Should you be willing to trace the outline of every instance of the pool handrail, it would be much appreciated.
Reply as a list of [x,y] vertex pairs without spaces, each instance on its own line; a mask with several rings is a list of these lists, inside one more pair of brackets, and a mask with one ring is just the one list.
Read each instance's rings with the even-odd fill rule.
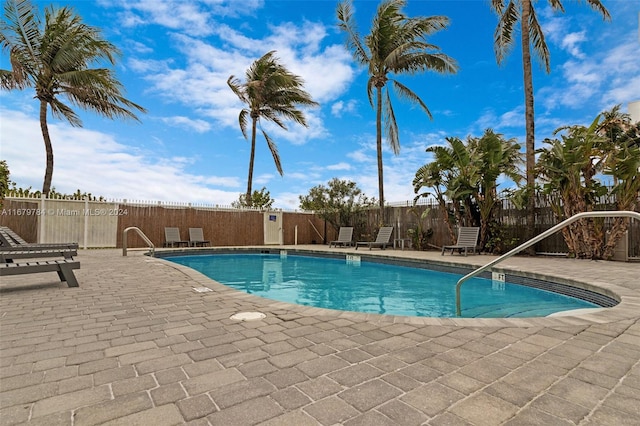
[[148,244],[150,251],[150,256],[153,257],[155,256],[155,246],[151,241],[138,227],[132,226],[124,229],[123,233],[122,242],[123,252],[123,256],[127,256],[127,233],[131,230],[135,230],[144,241]]
[[535,237],[522,244],[492,261],[464,276],[456,283],[456,315],[461,317],[461,285],[467,280],[481,273],[489,268],[529,247],[572,223],[584,218],[595,217],[625,217],[634,218],[640,221],[640,213],[631,211],[594,211],[578,213],[556,225]]

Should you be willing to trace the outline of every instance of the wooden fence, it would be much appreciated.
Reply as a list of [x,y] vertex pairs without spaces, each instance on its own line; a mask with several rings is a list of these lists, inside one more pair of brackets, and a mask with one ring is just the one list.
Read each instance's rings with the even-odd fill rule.
[[[442,216],[443,212],[437,203],[424,203],[414,206],[408,201],[405,205],[397,204],[386,208],[381,220],[379,209],[373,209],[367,212],[367,224],[374,224],[383,222],[395,226],[399,233],[394,233],[394,238],[404,238],[409,236],[408,231],[417,228],[419,220],[423,230],[430,230],[431,235],[427,241],[431,246],[440,246],[452,243]],[[516,207],[508,200],[501,200],[494,219],[499,225],[499,231],[504,242],[502,253],[524,242],[523,236],[526,235],[526,211]],[[561,233],[558,232],[537,243],[534,247],[537,253],[553,255],[563,255],[568,252],[568,248]],[[538,235],[554,226],[558,223],[550,206],[539,200],[536,212],[536,221],[534,235]],[[640,221],[632,220],[627,231],[628,251],[628,257],[635,260],[640,259]],[[615,205],[609,200],[603,200],[596,210],[615,210]],[[611,227],[613,219],[603,218],[605,231]],[[424,210],[428,210],[423,219],[419,219]]]
[[[242,210],[216,206],[120,201],[116,202],[36,199],[30,198],[7,197],[4,201],[0,218],[0,225],[9,226],[29,242],[45,242],[76,241],[83,247],[122,247],[122,233],[125,228],[135,226],[141,229],[156,246],[161,247],[164,241],[164,227],[179,227],[183,239],[188,239],[188,227],[203,228],[205,238],[211,240],[212,246],[243,246],[264,244],[264,212],[257,210]],[[419,223],[423,231],[428,231],[427,248],[435,248],[452,242],[442,216],[443,212],[437,204],[420,204],[414,207],[411,202],[387,206],[382,213],[376,208],[365,211],[355,227],[354,240],[365,241],[374,239],[380,224],[394,225],[393,238],[412,238]],[[337,231],[316,215],[308,212],[283,211],[283,244],[321,244],[337,238]],[[526,220],[525,213],[504,199],[495,216],[507,250],[523,242],[521,236],[525,234]],[[562,254],[568,251],[561,234],[557,233],[534,246],[537,252],[551,254]],[[536,211],[536,235],[557,224],[550,207],[541,204]],[[628,257],[640,259],[640,223],[632,220],[628,233]],[[144,242],[136,233],[129,233],[127,247],[145,247]],[[612,208],[607,202],[604,207]],[[421,218],[422,213],[427,210],[426,214]],[[606,227],[610,220],[605,220]]]
[[[122,233],[127,227],[136,226],[159,248],[164,244],[164,227],[179,227],[183,239],[188,240],[188,231],[190,227],[203,229],[204,236],[215,246],[240,246],[264,244],[264,212],[257,210],[240,210],[227,208],[162,204],[137,204],[90,201],[8,198],[3,203],[0,224],[11,228],[29,242],[43,242],[75,241],[85,248],[108,247],[122,247]],[[301,244],[319,244],[336,236],[332,229],[327,229],[323,220],[308,212],[291,212],[283,211],[283,244]],[[136,233],[128,233],[127,247],[145,247],[144,242]]]

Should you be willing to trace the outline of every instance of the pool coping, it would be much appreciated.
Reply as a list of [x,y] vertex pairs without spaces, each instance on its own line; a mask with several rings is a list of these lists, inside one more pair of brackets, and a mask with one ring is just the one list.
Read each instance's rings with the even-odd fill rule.
[[457,268],[476,268],[475,264],[463,263],[452,260],[419,259],[406,254],[411,252],[398,252],[389,250],[372,252],[345,251],[341,248],[335,249],[294,246],[256,246],[228,247],[184,248],[174,248],[157,250],[154,259],[170,265],[183,273],[200,285],[211,289],[228,297],[250,301],[266,310],[285,309],[306,316],[328,315],[339,318],[364,320],[376,324],[397,324],[487,327],[551,327],[602,324],[635,318],[640,310],[640,296],[637,291],[616,285],[595,280],[590,282],[583,279],[577,280],[554,274],[535,272],[511,266],[493,267],[494,271],[521,277],[554,282],[599,293],[619,301],[616,306],[605,308],[580,309],[572,311],[565,311],[545,317],[515,318],[442,318],[405,316],[343,311],[324,308],[311,307],[273,300],[249,294],[224,285],[188,267],[163,259],[163,257],[173,255],[190,255],[226,252],[230,253],[241,252],[260,252],[277,253],[282,250],[319,255],[335,254],[343,256],[347,254],[358,255],[364,258],[384,258],[394,260],[426,261],[432,264]]

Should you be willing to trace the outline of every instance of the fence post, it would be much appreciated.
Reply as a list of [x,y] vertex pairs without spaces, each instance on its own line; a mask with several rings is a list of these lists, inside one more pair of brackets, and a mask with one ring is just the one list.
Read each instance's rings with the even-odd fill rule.
[[44,192],[41,196],[40,205],[40,210],[42,214],[39,217],[39,227],[38,234],[39,234],[37,239],[40,244],[44,241],[46,225],[46,209],[45,196]]
[[83,243],[84,248],[86,251],[88,244],[88,240],[89,218],[89,209],[88,198],[86,195],[84,198],[84,222]]

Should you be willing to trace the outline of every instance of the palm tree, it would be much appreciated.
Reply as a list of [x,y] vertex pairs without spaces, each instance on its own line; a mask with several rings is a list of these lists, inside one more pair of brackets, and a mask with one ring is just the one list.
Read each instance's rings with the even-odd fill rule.
[[[632,133],[633,128],[628,117],[616,108],[598,115],[589,126],[570,126],[557,129],[556,133],[564,131],[560,139],[544,140],[550,146],[540,150],[537,167],[539,176],[543,179],[543,194],[549,197],[551,207],[558,220],[566,219],[577,213],[595,210],[600,198],[606,195],[612,198],[615,210],[624,210],[633,211],[637,208],[640,197],[640,148],[632,137],[626,137],[627,133],[615,130],[615,126],[629,127]],[[629,221],[623,218],[614,218],[605,244],[604,239],[604,221],[582,219],[561,230],[571,255],[596,259],[612,257],[615,246],[627,229]],[[610,191],[597,179],[601,173],[613,177],[613,185]]]
[[[621,112],[621,105],[617,104],[610,111],[604,111],[601,113],[602,121],[599,125],[598,130],[598,134],[606,138],[606,144],[602,147],[601,152],[605,166],[615,162],[617,158],[617,154],[628,146],[632,144],[627,132],[632,128],[631,115]],[[618,183],[614,175],[614,186]]]
[[[414,191],[418,195],[414,198],[414,202],[423,197],[435,196],[439,204],[451,241],[455,241],[455,234],[451,218],[452,216],[460,227],[466,221],[468,226],[473,226],[473,217],[470,198],[473,192],[478,176],[471,152],[461,139],[454,137],[446,137],[447,146],[429,146],[425,151],[433,154],[434,160],[418,169],[413,181]],[[433,192],[418,192],[424,187],[430,188]],[[452,214],[447,207],[447,200],[451,201],[452,207]],[[461,212],[465,214],[464,221]]]
[[[440,146],[427,148],[435,154],[433,162],[421,166],[416,172],[413,182],[414,191],[417,195],[414,199],[414,206],[420,198],[428,198],[434,195],[439,205],[441,214],[449,235],[451,241],[455,241],[455,235],[447,206],[447,190],[449,181],[453,179],[452,172],[452,165],[450,153],[446,147]],[[430,188],[430,191],[419,192],[425,187]],[[455,203],[457,201],[451,200]]]
[[[494,46],[497,63],[501,64],[515,43],[515,27],[520,21],[524,85],[526,140],[525,146],[527,191],[528,195],[527,218],[528,239],[533,235],[535,220],[535,198],[534,194],[535,182],[535,136],[533,83],[531,61],[531,46],[536,56],[541,60],[545,67],[545,72],[550,73],[550,55],[541,26],[538,20],[534,6],[535,0],[491,0],[491,7],[498,16],[499,21],[494,34]],[[609,13],[600,0],[586,0],[591,7],[601,13],[604,19],[610,19]],[[564,12],[562,0],[548,0],[549,4],[554,11]]]
[[470,138],[469,143],[473,158],[476,164],[477,172],[480,176],[475,196],[480,216],[480,244],[482,248],[488,243],[490,222],[493,218],[498,204],[498,179],[502,174],[518,185],[522,179],[519,172],[522,161],[521,147],[515,139],[505,139],[502,134],[496,134],[492,129],[487,129],[481,138]]
[[[606,193],[606,188],[594,177],[601,171],[602,163],[601,148],[607,139],[597,134],[600,116],[598,116],[589,127],[581,126],[564,127],[557,129],[555,134],[565,130],[567,134],[561,134],[561,139],[545,140],[549,147],[539,150],[537,169],[543,183],[543,194],[550,196],[552,210],[559,220],[563,220],[581,212],[592,211],[598,198]],[[584,219],[570,225],[562,230],[563,236],[571,254],[580,257],[601,258],[602,229],[596,226],[594,221]]]
[[455,236],[447,208],[447,198],[451,202],[458,225],[475,226],[479,225],[481,229],[480,245],[484,248],[490,237],[490,224],[494,218],[498,202],[498,179],[502,174],[517,184],[523,179],[518,172],[522,162],[520,146],[514,139],[507,139],[488,128],[480,138],[468,137],[467,143],[456,137],[445,137],[448,146],[431,146],[425,150],[434,154],[434,161],[419,168],[413,181],[414,191],[418,194],[415,199],[431,196],[430,192],[418,193],[424,187],[430,187],[440,206],[451,240],[455,242]]
[[397,95],[418,105],[432,119],[431,113],[420,97],[406,86],[394,79],[389,75],[410,74],[432,70],[442,73],[456,73],[457,66],[454,60],[441,52],[437,46],[427,43],[427,37],[435,32],[446,28],[449,22],[448,18],[443,16],[421,17],[409,18],[401,11],[407,0],[385,0],[379,5],[369,34],[362,39],[357,30],[351,0],[346,0],[338,4],[337,12],[339,28],[347,33],[346,45],[351,50],[355,60],[368,69],[367,93],[370,104],[374,107],[373,97],[375,93],[377,162],[378,167],[379,204],[382,215],[384,203],[382,144],[382,126],[384,125],[388,144],[394,153],[398,154],[400,147],[398,129],[387,83],[390,82]]
[[[246,71],[244,83],[231,75],[227,82],[230,88],[247,107],[242,109],[239,114],[239,125],[246,140],[248,120],[250,117],[252,121],[251,147],[247,189],[245,200],[251,201],[252,180],[255,154],[256,132],[261,118],[274,123],[284,130],[288,130],[282,119],[289,119],[306,127],[307,125],[304,113],[296,106],[314,106],[318,105],[303,88],[304,83],[302,79],[289,71],[281,64],[275,55],[275,51],[271,51],[255,61]],[[261,130],[273,157],[276,167],[280,175],[284,175],[276,144],[260,125]]]
[[82,123],[77,114],[67,105],[60,100],[61,95],[65,96],[71,103],[109,118],[137,118],[132,109],[146,113],[144,108],[122,97],[122,86],[110,69],[102,68],[90,68],[91,65],[105,60],[114,66],[119,50],[111,43],[103,39],[100,29],[84,24],[81,18],[70,7],[55,8],[51,6],[45,9],[43,26],[36,7],[27,0],[7,0],[4,9],[4,17],[0,29],[0,43],[3,50],[9,53],[11,70],[0,69],[0,87],[7,90],[35,88],[35,97],[40,103],[39,113],[41,129],[46,149],[46,168],[42,192],[47,195],[51,188],[54,161],[52,145],[47,122],[47,111],[49,106],[54,117],[64,118],[73,126],[81,127]]
[[[640,206],[640,165],[640,146],[633,144],[628,144],[616,153],[616,157],[615,161],[609,161],[604,170],[605,174],[610,175],[614,177],[615,184],[612,191],[616,198],[616,210],[620,210],[637,211],[638,206]],[[629,225],[629,219],[616,218],[613,223],[608,240],[604,247],[603,254],[603,258],[609,259],[613,256],[616,245],[627,229]]]

